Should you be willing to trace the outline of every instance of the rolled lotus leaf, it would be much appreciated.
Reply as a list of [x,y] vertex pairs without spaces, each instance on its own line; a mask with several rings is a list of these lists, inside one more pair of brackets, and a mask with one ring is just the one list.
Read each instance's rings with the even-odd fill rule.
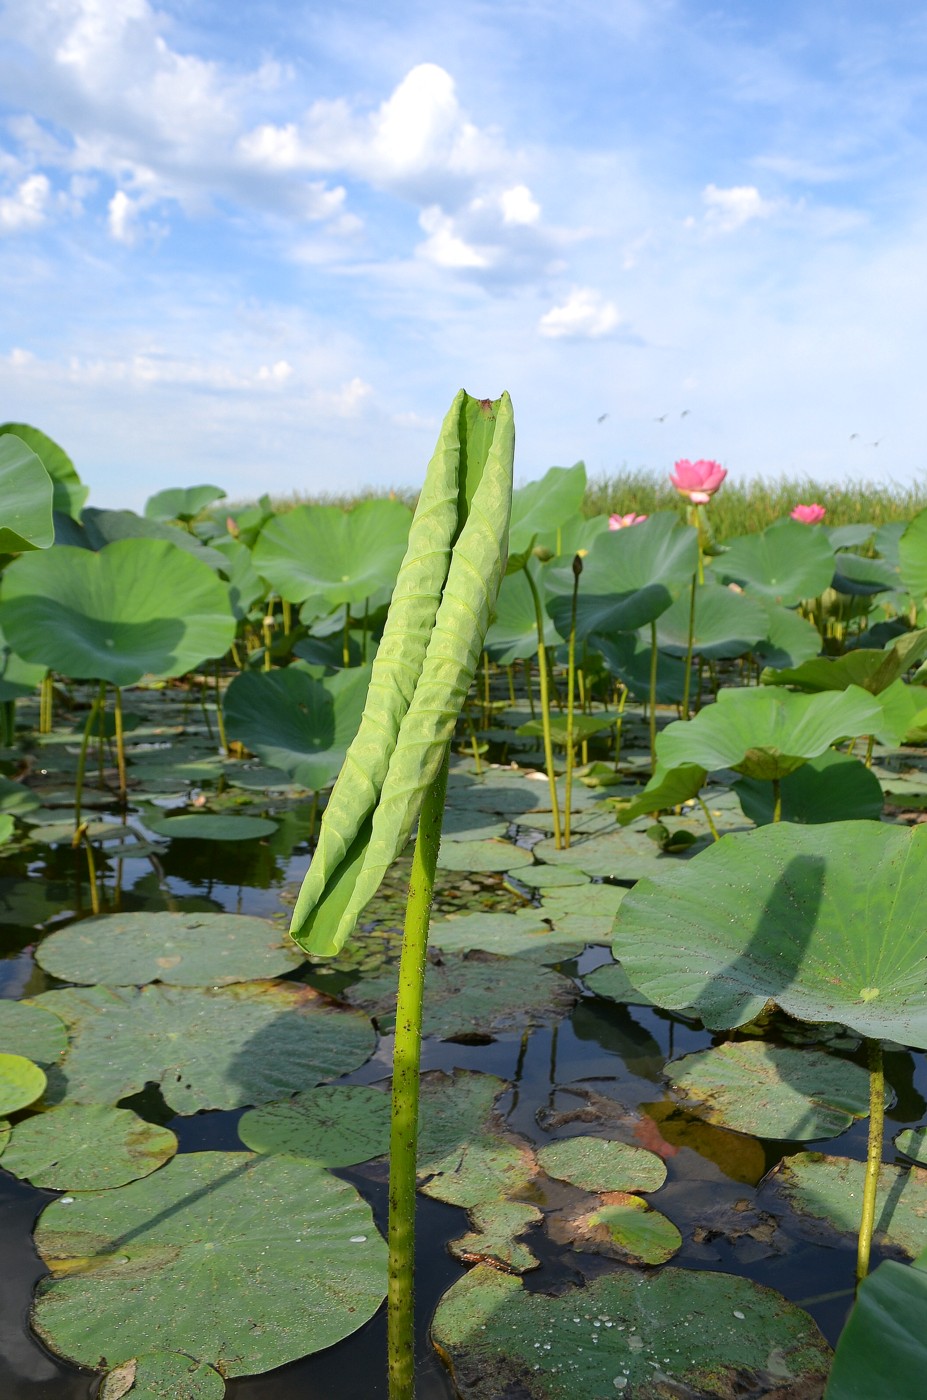
[[409,542],[372,672],[364,714],[326,808],[315,853],[294,910],[290,933],[305,950],[328,955],[342,946],[367,902],[374,896],[386,870],[407,843],[427,788],[434,781],[476,668],[505,565],[512,490],[514,427],[509,395],[494,402],[477,400],[460,391],[445,418],[410,530]]

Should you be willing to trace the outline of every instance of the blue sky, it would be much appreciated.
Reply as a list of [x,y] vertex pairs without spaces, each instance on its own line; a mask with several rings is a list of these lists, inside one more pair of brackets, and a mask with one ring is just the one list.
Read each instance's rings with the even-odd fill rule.
[[920,414],[927,315],[925,140],[927,13],[921,4],[828,0],[704,4],[689,0],[408,1],[388,17],[367,1],[300,5],[254,0],[248,7],[199,0],[0,0],[0,417],[42,426],[70,452],[99,505],[136,506],[161,487],[213,480],[233,496],[418,484],[444,411],[460,385],[483,398],[509,389],[516,407],[518,480],[584,458],[591,473],[641,466],[667,471],[678,456],[719,458],[734,477],[782,473],[914,481],[925,465]]

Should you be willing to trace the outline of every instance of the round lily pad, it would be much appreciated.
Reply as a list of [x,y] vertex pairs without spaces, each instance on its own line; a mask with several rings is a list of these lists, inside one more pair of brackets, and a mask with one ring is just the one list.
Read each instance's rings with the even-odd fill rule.
[[12,1131],[12,1126],[7,1120],[0,1120],[0,1154],[3,1153],[10,1139]]
[[[430,963],[426,971],[423,1034],[448,1039],[484,1035],[549,1023],[566,1014],[578,994],[570,981],[525,959],[499,959],[487,954],[465,958],[449,954],[438,964]],[[383,1034],[395,1024],[397,970],[393,968],[349,987],[343,994],[348,1003],[366,1009],[375,1017]]]
[[239,1137],[248,1148],[261,1153],[284,1153],[313,1160],[327,1167],[339,1167],[368,1161],[389,1151],[390,1099],[383,1091],[362,1085],[321,1086],[301,1093],[288,1100],[270,1103],[245,1113],[238,1123]]
[[493,1075],[457,1069],[452,1075],[441,1071],[430,1071],[422,1075],[420,1083],[420,1103],[417,1159],[419,1173],[434,1171],[436,1165],[457,1147],[469,1140],[486,1135],[495,1100],[506,1086],[506,1082]]
[[906,1157],[920,1165],[927,1166],[927,1127],[906,1130],[898,1134],[894,1140],[895,1148]]
[[681,1247],[682,1237],[674,1223],[638,1196],[623,1192],[607,1193],[601,1206],[593,1211],[570,1216],[560,1222],[556,1216],[552,1220],[554,1238],[580,1251],[620,1257],[626,1261],[656,1266],[667,1262]]
[[44,970],[60,980],[78,983],[129,986],[157,981],[178,986],[218,986],[281,975],[301,963],[303,956],[278,928],[269,921],[250,916],[229,914],[148,912],[142,911],[80,921],[48,936],[37,949],[36,959]]
[[568,1182],[590,1192],[636,1191],[649,1192],[659,1190],[666,1178],[666,1167],[661,1158],[645,1149],[612,1140],[583,1135],[559,1140],[538,1149],[538,1161],[548,1175]]
[[375,1035],[367,1017],[337,1006],[305,985],[262,981],[217,988],[180,988],[154,984],[142,987],[93,987],[65,989],[41,994],[35,1002],[59,1014],[71,1031],[71,1047],[48,1095],[52,1102],[111,1103],[142,1090],[149,1081],[158,1084],[167,1103],[180,1114],[211,1108],[232,1108],[272,1101],[357,1068],[374,1051]]
[[666,1067],[669,1079],[688,1097],[695,1101],[708,1120],[739,1132],[770,1138],[807,1141],[835,1137],[869,1112],[869,1076],[866,1068],[820,1051],[769,1045],[757,1039],[732,1042],[688,1056]]
[[467,953],[476,949],[507,957],[526,956],[543,963],[556,963],[576,955],[585,945],[586,937],[566,935],[552,931],[538,910],[525,910],[514,914],[502,913],[468,914],[433,922],[430,928],[429,944],[446,952]]
[[745,1376],[752,1378],[753,1394],[822,1394],[831,1353],[810,1317],[772,1290],[731,1275],[667,1268],[645,1277],[630,1269],[610,1273],[555,1297],[524,1289],[519,1279],[479,1264],[453,1286],[440,1302],[432,1326],[432,1338],[448,1359],[458,1394],[466,1400],[496,1400],[507,1392],[531,1400],[573,1400],[626,1393],[636,1400],[659,1400],[671,1394],[736,1395]]
[[447,870],[484,872],[505,872],[512,871],[534,864],[531,852],[510,842],[490,838],[485,840],[454,840],[443,843],[439,852],[438,867]]
[[459,1144],[443,1158],[428,1165],[433,1175],[420,1189],[427,1195],[454,1205],[471,1208],[495,1202],[500,1198],[523,1189],[535,1175],[534,1157],[526,1146],[496,1138],[482,1137]]
[[57,1062],[67,1049],[67,1030],[60,1018],[51,1012],[27,1003],[0,999],[0,1051],[17,1054],[23,1054],[45,1068]]
[[218,841],[235,841],[265,838],[273,834],[277,828],[276,823],[266,818],[215,814],[186,813],[175,817],[149,819],[146,824],[157,835],[171,839]]
[[289,1157],[206,1151],[179,1155],[166,1168],[116,1191],[83,1194],[71,1202],[55,1201],[42,1213],[35,1232],[36,1247],[52,1273],[39,1284],[32,1320],[35,1331],[52,1350],[83,1366],[97,1366],[100,1356],[141,1355],[170,1339],[172,1345],[232,1376],[262,1372],[331,1345],[356,1330],[377,1310],[386,1292],[386,1247],[375,1228],[370,1209],[353,1188],[313,1163]]
[[531,887],[545,890],[556,887],[573,887],[590,883],[588,875],[577,869],[572,869],[567,866],[536,865],[519,872],[518,879],[523,883]]
[[33,1103],[44,1094],[46,1086],[46,1076],[43,1070],[31,1060],[17,1054],[0,1053],[0,1114],[12,1114]]
[[177,1150],[177,1138],[169,1129],[144,1121],[131,1111],[98,1105],[58,1107],[26,1119],[14,1128],[11,1141],[3,1157],[3,1167],[12,1174],[45,1189],[85,1191],[114,1188],[148,1175],[169,1160]]
[[122,1400],[126,1395],[132,1400],[222,1400],[226,1389],[222,1376],[211,1366],[175,1352],[157,1351],[133,1358],[109,1370],[101,1383],[97,1400]]
[[[784,1196],[803,1218],[827,1223],[839,1232],[855,1236],[858,1231],[866,1163],[860,1161],[806,1151],[788,1158],[777,1167],[769,1180],[769,1188],[776,1196]],[[882,1238],[914,1257],[927,1247],[927,1170],[884,1164],[880,1167],[875,1212],[875,1239]]]
[[684,855],[667,857],[662,854],[654,842],[650,841],[643,830],[611,829],[606,834],[575,838],[568,850],[557,850],[553,838],[542,841],[533,848],[534,855],[545,863],[564,864],[582,871],[590,876],[627,880],[635,880],[671,864],[686,861],[693,851],[701,849],[706,843],[706,837]]

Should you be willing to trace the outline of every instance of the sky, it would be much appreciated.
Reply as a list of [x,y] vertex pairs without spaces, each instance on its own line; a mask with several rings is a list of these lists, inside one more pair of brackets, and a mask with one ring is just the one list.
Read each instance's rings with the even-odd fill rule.
[[643,467],[662,473],[679,457],[719,459],[734,479],[782,475],[922,482],[927,220],[927,9],[906,0],[719,0],[411,0],[389,8],[362,0],[250,0],[0,0],[0,418],[39,426],[69,451],[97,506],[136,508],[161,488],[214,481],[234,500],[419,485],[443,415],[460,386],[481,398],[511,392],[516,417],[516,481],[583,459],[591,476]]

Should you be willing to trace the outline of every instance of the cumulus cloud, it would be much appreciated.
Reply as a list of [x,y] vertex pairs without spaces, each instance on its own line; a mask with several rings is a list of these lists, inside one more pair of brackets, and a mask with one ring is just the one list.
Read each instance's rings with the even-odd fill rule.
[[50,180],[43,174],[33,174],[23,180],[11,195],[0,198],[0,232],[13,233],[29,231],[38,227],[45,221],[51,192]]
[[755,220],[769,217],[777,208],[776,202],[764,199],[755,186],[736,186],[722,189],[710,183],[702,190],[702,201],[706,208],[706,223],[721,232],[732,232]]
[[597,291],[586,288],[576,288],[570,293],[565,302],[552,308],[541,317],[538,326],[539,333],[547,338],[597,339],[608,334],[618,326],[620,318],[617,308]]
[[113,196],[108,205],[108,224],[110,233],[114,240],[130,246],[135,242],[137,231],[136,223],[139,205],[121,190]]

